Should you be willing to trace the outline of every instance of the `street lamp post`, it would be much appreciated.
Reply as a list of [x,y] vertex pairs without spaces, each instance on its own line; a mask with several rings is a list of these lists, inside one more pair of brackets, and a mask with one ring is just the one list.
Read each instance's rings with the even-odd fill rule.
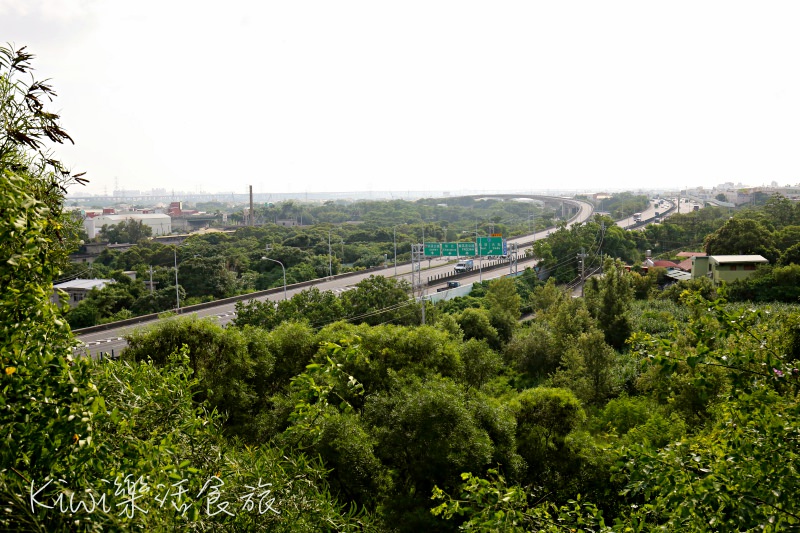
[[286,276],[285,268],[282,262],[280,262],[280,261],[263,256],[261,260],[266,260],[271,261],[280,265],[282,269],[283,273],[283,279],[284,297],[284,301],[288,300],[287,299]]
[[332,277],[332,259],[331,238],[331,232],[329,229],[329,240],[328,244],[329,252],[329,277]]
[[178,280],[178,276],[177,255],[176,248],[173,249],[174,257],[175,278],[176,294],[176,309],[179,314],[180,311],[180,302],[179,297]]
[[478,222],[476,221],[475,239],[476,245],[476,253],[478,254],[479,262],[479,282],[482,282],[482,255],[480,254],[478,236],[479,238],[478,227]]

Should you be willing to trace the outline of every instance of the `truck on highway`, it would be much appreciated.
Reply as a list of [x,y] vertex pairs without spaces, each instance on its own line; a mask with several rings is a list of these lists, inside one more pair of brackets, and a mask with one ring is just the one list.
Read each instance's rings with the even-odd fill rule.
[[459,262],[455,266],[455,270],[457,273],[466,272],[472,271],[474,267],[474,260],[464,260]]
[[634,213],[632,218],[634,222],[641,222],[642,218],[642,214],[640,213]]

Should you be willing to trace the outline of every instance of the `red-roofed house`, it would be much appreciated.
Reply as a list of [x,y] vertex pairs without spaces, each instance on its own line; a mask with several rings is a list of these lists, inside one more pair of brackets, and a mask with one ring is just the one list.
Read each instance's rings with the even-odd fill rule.
[[653,266],[657,267],[668,268],[679,268],[678,264],[675,263],[671,261],[665,260],[657,260],[653,261]]

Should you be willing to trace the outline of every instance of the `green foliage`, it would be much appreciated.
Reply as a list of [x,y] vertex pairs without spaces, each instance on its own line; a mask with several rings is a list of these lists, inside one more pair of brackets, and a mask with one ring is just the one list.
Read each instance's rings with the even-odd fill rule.
[[320,291],[316,286],[296,294],[288,300],[282,300],[277,303],[269,300],[257,300],[241,301],[236,303],[236,317],[233,322],[238,327],[249,325],[271,329],[283,322],[290,321],[304,321],[316,329],[345,318],[345,312],[342,301],[332,291]]
[[259,411],[264,394],[274,387],[273,368],[278,367],[276,356],[270,350],[270,336],[262,330],[248,327],[241,329],[223,328],[209,319],[199,319],[195,315],[161,321],[155,326],[145,330],[136,330],[127,336],[128,346],[122,356],[133,361],[152,361],[160,365],[165,364],[167,356],[183,346],[189,347],[189,363],[198,381],[197,400],[207,400],[209,405],[227,417],[227,425],[233,433],[247,436],[252,434],[251,418]]
[[[692,436],[659,449],[636,447],[628,448],[624,472],[628,479],[626,494],[645,497],[649,503],[639,512],[653,522],[663,525],[664,529],[701,531],[711,527],[721,530],[748,530],[759,528],[770,532],[796,528],[800,520],[797,513],[798,489],[794,481],[799,466],[796,446],[800,432],[798,420],[796,361],[793,356],[775,349],[782,344],[774,338],[775,328],[771,317],[756,310],[728,310],[722,301],[708,302],[696,296],[688,302],[698,311],[687,327],[687,336],[692,349],[679,355],[673,353],[668,342],[643,344],[655,371],[667,376],[682,372],[691,377],[692,386],[715,396],[717,406],[710,412],[704,429]],[[709,388],[709,373],[711,369],[724,370],[728,387]]]
[[784,266],[791,265],[800,265],[800,242],[787,248],[783,251],[778,259],[778,265]]
[[516,437],[517,451],[528,465],[525,474],[521,479],[527,485],[538,487],[546,494],[549,501],[564,502],[576,494],[590,494],[609,508],[613,508],[615,498],[613,488],[609,483],[610,456],[602,448],[596,445],[591,436],[579,430],[586,420],[586,414],[576,396],[568,389],[539,387],[522,391],[509,403],[517,421]]
[[687,292],[701,294],[705,299],[710,300],[716,299],[717,291],[710,278],[703,277],[680,281],[669,286],[658,295],[659,299],[670,300],[674,302],[680,302],[682,295]]
[[342,302],[347,318],[354,322],[375,325],[390,322],[398,324],[411,324],[418,323],[416,311],[412,306],[413,302],[409,298],[410,287],[406,281],[374,275],[359,282],[354,289],[344,293]]
[[659,450],[631,448],[627,456],[626,470],[629,474],[628,493],[645,496],[649,504],[641,512],[654,522],[663,524],[666,529],[689,531],[706,531],[709,526],[718,530],[747,530],[780,531],[796,529],[800,521],[797,511],[798,492],[796,482],[798,463],[796,448],[798,436],[798,408],[796,400],[788,403],[774,391],[764,390],[751,394],[742,394],[722,411],[718,421],[708,433],[674,443]]
[[557,286],[553,280],[549,280],[546,284],[535,288],[530,295],[532,312],[546,312],[552,308],[556,308],[562,304],[567,298],[566,292]]
[[616,220],[630,216],[632,213],[644,211],[650,204],[648,197],[641,195],[634,195],[628,192],[615,193],[611,198],[603,199],[601,204],[602,210],[611,213]]
[[[99,323],[103,323],[104,319],[127,312],[128,317],[133,314],[130,310],[138,299],[146,293],[142,281],[132,281],[126,276],[122,276],[120,280],[108,284],[101,289],[93,288],[77,306],[67,312],[66,317],[71,326],[76,328],[92,326]],[[174,307],[174,287],[172,297],[172,304]]]
[[585,421],[586,415],[579,400],[567,389],[539,387],[522,391],[511,404],[517,420],[517,433],[520,452],[530,465],[538,465],[548,449],[563,446],[567,435]]
[[545,285],[537,288],[532,292],[531,300],[534,316],[529,326],[520,330],[505,347],[506,361],[519,371],[525,373],[534,380],[538,380],[554,372],[561,362],[563,357],[579,336],[597,328],[596,321],[590,316],[583,300],[570,298],[550,281]]
[[445,500],[439,505],[431,509],[432,514],[450,520],[461,515],[467,520],[458,528],[462,531],[490,532],[495,533],[538,531],[542,532],[585,531],[605,532],[614,531],[606,526],[601,512],[595,505],[581,501],[580,497],[559,506],[541,498],[530,504],[527,492],[521,486],[508,486],[504,477],[495,470],[489,470],[487,479],[468,473],[462,474],[462,484],[459,489],[459,499],[454,498],[438,487],[433,488],[432,500]]
[[271,329],[280,322],[277,316],[277,303],[271,300],[249,300],[236,302],[235,307],[235,312],[236,316],[233,320],[233,324],[238,327],[242,327],[248,325],[267,329]]
[[630,397],[626,395],[610,400],[591,422],[595,431],[608,432],[621,436],[623,445],[632,445],[639,444],[654,448],[661,448],[684,437],[686,433],[686,425],[677,413],[666,415],[666,410],[648,397]]
[[773,262],[777,259],[778,253],[774,246],[774,240],[770,231],[756,220],[740,218],[731,218],[715,232],[707,236],[704,244],[706,253],[710,255],[717,255],[756,254],[761,255]]
[[689,317],[688,309],[675,301],[664,299],[656,299],[644,301],[633,301],[630,312],[632,331],[647,333],[654,336],[659,336],[672,332],[676,326]]
[[491,282],[485,298],[488,309],[490,321],[492,325],[497,331],[501,342],[508,342],[517,326],[520,315],[521,298],[518,293],[515,282],[512,278],[501,278]]
[[492,347],[499,347],[501,343],[499,335],[496,328],[492,326],[490,316],[486,310],[478,308],[467,308],[456,318],[460,328],[463,331],[465,340],[473,339],[484,340]]
[[318,347],[317,341],[314,336],[312,331],[305,323],[291,322],[284,322],[271,331],[267,338],[267,348],[274,358],[274,369],[268,381],[269,390],[276,391],[284,388],[289,385],[291,378],[301,373],[310,362]]
[[349,399],[364,395],[364,388],[355,377],[343,370],[346,363],[362,358],[358,345],[327,343],[316,358],[317,362],[308,365],[305,372],[292,379],[292,393],[296,403],[288,418],[289,426],[282,434],[279,440],[293,446],[299,446],[319,456],[331,471],[329,478],[334,492],[349,501],[353,501],[361,505],[368,504],[375,505],[388,486],[388,475],[375,455],[373,440],[362,426]]
[[285,439],[297,435],[297,439],[311,439],[312,445],[320,441],[322,428],[315,425],[319,418],[328,416],[329,407],[333,407],[344,413],[353,412],[353,407],[346,397],[353,395],[363,395],[365,387],[343,369],[344,364],[360,358],[358,348],[347,345],[343,346],[333,343],[328,343],[324,347],[320,362],[307,365],[306,370],[291,379],[291,389],[299,399],[288,419],[291,425],[284,434]]
[[223,257],[193,257],[179,264],[178,275],[181,285],[185,288],[187,297],[199,297],[210,295],[216,298],[224,298],[234,295],[236,284],[236,274],[228,269]]
[[357,337],[359,350],[363,357],[349,359],[342,362],[344,370],[354,375],[364,386],[368,394],[375,392],[389,390],[393,385],[396,374],[412,374],[422,377],[432,373],[460,380],[464,373],[464,367],[460,357],[459,345],[445,332],[429,326],[419,327],[408,327],[388,325],[370,327],[364,324],[355,326],[337,323],[319,332],[317,339],[321,342],[342,342],[342,340]]
[[776,229],[782,229],[793,225],[800,221],[797,215],[797,211],[795,203],[780,194],[774,194],[765,203],[762,212],[768,216],[771,223]]
[[[418,312],[405,284],[373,276],[340,299],[312,288],[283,303],[250,302],[239,305],[235,327],[225,328],[195,317],[165,319],[154,329],[132,333],[124,360],[101,362],[72,357],[73,340],[61,313],[48,301],[52,285],[77,235],[62,211],[63,189],[70,176],[46,156],[42,140],[69,140],[40,103],[50,88],[16,80],[28,57],[0,48],[0,91],[3,121],[0,146],[0,283],[1,370],[0,421],[5,446],[0,447],[0,529],[49,531],[118,530],[423,531],[608,530],[613,520],[615,530],[786,530],[798,528],[798,364],[800,320],[794,307],[740,309],[685,292],[681,306],[668,299],[631,305],[631,279],[641,298],[661,281],[624,274],[619,263],[608,264],[604,277],[589,284],[586,301],[568,297],[551,283],[502,281],[479,285],[472,297],[434,309],[431,327],[416,327]],[[181,279],[194,300],[282,282],[281,269],[260,260],[267,242],[295,279],[326,274],[328,229],[272,227],[190,238],[178,251]],[[309,216],[316,220],[361,220],[361,225],[331,229],[354,240],[338,250],[352,262],[388,253],[386,224],[425,218],[425,234],[447,238],[478,203],[500,227],[503,210],[530,208],[469,200],[453,209],[399,202],[376,213],[359,213],[332,202],[306,215],[299,203],[266,207],[277,216]],[[103,255],[103,273],[152,263],[161,294],[150,296],[140,284],[115,275],[116,286],[96,293],[72,311],[70,320],[99,321],[172,304],[173,248],[149,243],[127,253]],[[183,480],[196,496],[184,515],[150,500],[149,511],[130,519],[115,508],[84,515],[30,509],[30,487],[52,482],[40,495],[49,501],[93,493],[103,480],[138,475],[153,491]],[[722,221],[718,212],[704,210],[671,227],[629,235],[598,218],[580,228],[560,229],[538,249],[560,277],[555,264],[602,237],[605,251],[633,259],[649,239],[689,239]],[[200,488],[211,479],[225,480],[228,500],[241,504],[241,488],[269,482],[276,512],[207,515]],[[767,213],[744,213],[786,249],[797,244],[795,207],[776,197]],[[753,282],[790,289],[800,278],[792,264],[759,272]],[[534,316],[520,328],[521,291]],[[637,331],[626,354],[616,354],[607,343],[620,347],[630,331]],[[536,381],[564,387],[511,388]],[[429,513],[431,491],[441,504]],[[680,285],[666,293],[677,300]]]
[[560,367],[551,378],[554,385],[572,390],[576,396],[586,403],[599,403],[606,399],[612,392],[613,387],[612,378],[612,370],[616,359],[614,350],[605,343],[603,333],[595,328],[578,336],[563,354]]
[[562,353],[561,348],[561,343],[552,330],[544,323],[534,322],[525,328],[520,330],[505,347],[505,360],[517,370],[526,374],[535,379],[540,379],[555,371],[560,363]]
[[92,464],[93,416],[104,407],[91,378],[89,362],[72,359],[73,339],[59,312],[49,301],[53,279],[67,261],[67,254],[75,245],[69,219],[62,211],[64,187],[74,181],[62,165],[47,154],[45,140],[56,143],[71,140],[58,123],[58,116],[45,110],[43,100],[55,96],[49,86],[32,78],[28,81],[17,80],[17,76],[29,74],[31,54],[0,46],[0,224],[0,329],[0,377],[2,389],[0,396],[0,426],[3,430],[0,452],[0,498],[11,512],[3,512],[0,524],[8,531],[32,526],[28,496],[31,479],[39,483],[51,476],[84,482],[95,472]]
[[473,404],[463,390],[450,380],[431,377],[424,381],[417,378],[402,381],[392,391],[371,396],[366,401],[363,417],[373,429],[377,444],[376,450],[383,463],[391,469],[395,478],[395,489],[391,499],[385,503],[392,522],[405,531],[433,528],[432,517],[418,514],[419,508],[435,485],[448,488],[455,487],[462,471],[482,471],[492,462],[493,446],[487,430],[480,426]]
[[465,382],[469,385],[476,388],[480,388],[496,375],[502,367],[503,360],[499,355],[491,349],[486,341],[480,341],[475,339],[472,339],[462,344],[461,353],[461,360],[464,366]]
[[145,225],[141,220],[129,220],[110,225],[103,225],[98,236],[101,239],[113,243],[137,243],[152,236],[152,227]]
[[650,267],[645,275],[638,272],[630,272],[628,278],[633,291],[633,295],[636,300],[645,300],[650,298],[651,294],[655,293],[657,289],[661,287],[667,283],[669,278],[666,277],[667,269],[659,267]]
[[280,301],[277,307],[276,318],[278,322],[305,319],[313,327],[318,328],[342,319],[345,315],[344,307],[341,299],[332,292],[328,291],[320,291],[317,287],[312,287],[297,294],[287,301]]
[[622,349],[631,333],[629,314],[630,307],[633,297],[633,291],[631,285],[631,280],[620,261],[607,258],[604,264],[602,277],[592,277],[587,281],[585,289],[585,299],[587,307],[603,332],[607,343],[617,350]]
[[796,303],[800,301],[800,264],[790,264],[785,266],[777,266],[765,265],[760,267],[751,277],[731,283],[726,294],[731,301],[779,302]]
[[580,269],[577,257],[582,251],[587,252],[586,265],[599,264],[600,256],[596,243],[603,242],[603,253],[630,263],[639,259],[640,254],[637,250],[636,232],[628,232],[616,226],[613,220],[606,217],[598,217],[584,224],[573,225],[568,229],[564,226],[560,227],[545,239],[536,242],[533,247],[535,257],[540,259],[538,266],[544,270],[548,276],[552,276],[557,283],[569,283],[578,277]]

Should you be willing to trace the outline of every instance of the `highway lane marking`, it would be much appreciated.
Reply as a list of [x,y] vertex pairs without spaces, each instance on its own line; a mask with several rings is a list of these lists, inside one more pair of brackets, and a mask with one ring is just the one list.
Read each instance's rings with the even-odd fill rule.
[[123,340],[125,340],[121,337],[115,337],[117,338],[104,339],[95,341],[87,342],[81,342],[80,347],[90,347],[98,345]]

